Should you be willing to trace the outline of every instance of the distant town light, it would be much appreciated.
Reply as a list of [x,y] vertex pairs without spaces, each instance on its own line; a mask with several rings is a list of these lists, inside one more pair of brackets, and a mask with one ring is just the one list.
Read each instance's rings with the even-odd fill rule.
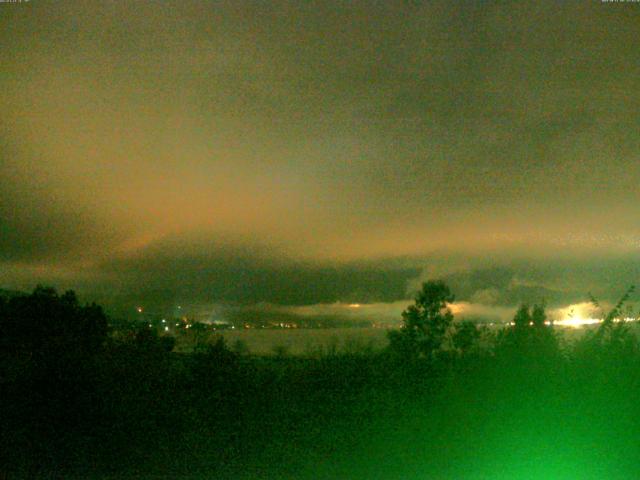
[[169,331],[169,327],[167,326],[165,326],[164,329],[165,331]]
[[137,307],[136,309],[138,313],[142,313],[143,312],[143,308],[141,307]]
[[571,327],[574,328],[578,328],[583,326],[588,325],[598,324],[602,322],[602,320],[594,318],[586,318],[579,316],[575,316],[556,321],[555,325]]

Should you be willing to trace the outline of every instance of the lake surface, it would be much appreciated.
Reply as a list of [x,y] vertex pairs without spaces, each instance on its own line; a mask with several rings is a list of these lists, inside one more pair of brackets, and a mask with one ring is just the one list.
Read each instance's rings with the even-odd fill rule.
[[[379,350],[388,345],[387,328],[334,328],[332,329],[245,329],[223,330],[211,335],[210,340],[216,335],[222,335],[230,348],[237,349],[240,343],[242,349],[249,349],[247,353],[259,355],[281,354],[302,355],[325,353],[354,352],[362,352],[366,350]],[[597,326],[584,326],[579,328],[567,327],[555,327],[562,344],[569,344],[576,341],[586,332],[591,329],[597,328]],[[640,336],[640,325],[636,322],[628,324],[634,335]],[[191,342],[187,341],[178,347],[179,350],[189,351],[193,348]],[[490,328],[500,329],[499,325]]]
[[279,350],[283,353],[296,355],[323,352],[328,353],[332,352],[361,351],[368,348],[378,350],[384,348],[387,344],[387,329],[381,328],[337,328],[333,329],[248,329],[223,331],[222,334],[231,348],[239,341],[243,342],[252,354],[272,354]]

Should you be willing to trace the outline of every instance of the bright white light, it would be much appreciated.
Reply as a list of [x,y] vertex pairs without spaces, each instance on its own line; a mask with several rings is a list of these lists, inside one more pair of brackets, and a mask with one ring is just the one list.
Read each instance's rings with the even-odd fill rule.
[[136,309],[138,313],[142,313],[143,312],[143,308],[141,307],[137,307],[137,309]]
[[361,306],[361,304],[357,303],[352,303],[354,304],[349,304],[349,307],[352,308],[360,308]]
[[564,326],[574,328],[578,328],[589,325],[593,325],[601,323],[602,320],[595,317],[600,314],[599,309],[589,302],[581,302],[583,303],[571,304],[566,307],[557,309],[552,317],[556,317],[554,324],[557,326]]
[[165,331],[168,331],[169,329],[168,325],[167,327],[166,325],[164,328]]
[[565,326],[575,328],[579,328],[586,325],[590,325],[602,323],[600,319],[592,318],[585,318],[577,316],[572,317],[556,321],[555,325],[561,326]]

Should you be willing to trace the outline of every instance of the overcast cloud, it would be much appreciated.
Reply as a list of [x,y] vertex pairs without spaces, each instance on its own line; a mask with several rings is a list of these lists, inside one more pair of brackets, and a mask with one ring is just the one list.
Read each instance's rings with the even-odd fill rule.
[[77,289],[96,298],[144,299],[154,302],[197,300],[305,305],[338,302],[391,302],[407,299],[420,280],[435,276],[446,277],[462,299],[488,305],[505,305],[540,296],[560,304],[592,291],[611,296],[638,278],[640,147],[640,51],[638,47],[639,5],[592,2],[203,2],[39,2],[0,5],[0,286],[25,289],[39,281]]

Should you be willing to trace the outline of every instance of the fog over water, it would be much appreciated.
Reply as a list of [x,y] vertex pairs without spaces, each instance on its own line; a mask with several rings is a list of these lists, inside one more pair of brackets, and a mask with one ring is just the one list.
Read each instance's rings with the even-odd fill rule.
[[[278,349],[291,354],[312,354],[320,352],[357,352],[369,349],[378,350],[387,346],[387,331],[401,326],[402,312],[412,301],[406,300],[390,303],[364,304],[323,304],[299,306],[282,306],[261,304],[257,306],[243,307],[200,306],[192,318],[206,323],[231,322],[236,323],[236,328],[217,330],[232,345],[241,340],[252,354],[273,354]],[[597,326],[603,316],[603,310],[612,306],[604,303],[599,309],[588,301],[559,307],[547,308],[548,322],[552,322],[563,341],[574,341],[589,329]],[[449,305],[456,321],[473,321],[486,326],[494,331],[504,327],[512,321],[515,313],[515,307],[485,305],[465,302],[457,302]],[[299,328],[311,319],[320,322],[339,322],[338,328]],[[251,322],[251,328],[243,328],[242,321]],[[257,327],[261,321],[271,325],[266,328]],[[632,321],[631,325],[634,331],[639,327]],[[636,320],[635,316],[624,320]]]

